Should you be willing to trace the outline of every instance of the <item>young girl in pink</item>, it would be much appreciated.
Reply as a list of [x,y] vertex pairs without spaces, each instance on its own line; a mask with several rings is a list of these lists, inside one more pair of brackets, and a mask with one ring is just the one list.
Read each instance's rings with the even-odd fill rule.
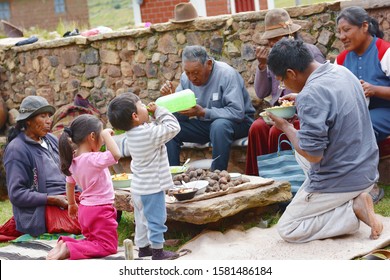
[[[112,137],[113,129],[104,129],[100,120],[93,115],[85,114],[77,117],[71,124],[69,128],[65,128],[59,140],[59,151],[61,162],[61,170],[66,176],[66,182],[67,198],[69,203],[68,210],[69,215],[74,219],[78,218],[85,239],[77,240],[67,236],[61,236],[56,246],[47,254],[47,259],[86,259],[106,256],[117,252],[118,239],[117,232],[116,210],[113,205],[115,195],[108,167],[116,163],[120,157],[120,152]],[[82,188],[79,207],[75,201],[74,190],[76,185]],[[100,153],[100,148],[105,143],[107,150]]]

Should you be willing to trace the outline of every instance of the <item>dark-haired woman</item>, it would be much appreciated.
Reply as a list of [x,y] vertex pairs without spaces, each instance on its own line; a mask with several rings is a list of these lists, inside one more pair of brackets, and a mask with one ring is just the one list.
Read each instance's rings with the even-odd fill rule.
[[55,112],[55,108],[49,104],[45,98],[38,96],[29,96],[22,100],[16,126],[10,131],[4,156],[4,163],[6,175],[8,194],[13,210],[13,217],[0,227],[0,242],[12,240],[24,234],[35,236],[45,233],[59,233],[63,232],[77,234],[81,233],[78,221],[70,218],[67,211],[68,203],[66,198],[65,177],[59,169],[59,162],[58,141],[56,137],[49,133],[51,125],[51,115]]
[[[60,236],[56,246],[47,254],[47,259],[55,260],[70,259],[87,259],[95,257],[104,257],[117,252],[118,238],[117,231],[116,210],[113,204],[115,195],[110,174],[108,167],[117,163],[120,157],[120,151],[112,137],[114,133],[112,129],[103,129],[103,123],[95,115],[83,114],[74,119],[69,127],[65,128],[59,140],[59,151],[61,163],[61,170],[66,176],[66,192],[69,203],[68,212],[71,217],[78,220],[85,238],[80,240],[67,236]],[[75,190],[76,184],[82,186],[82,192],[79,206],[75,200]],[[107,151],[100,153],[101,145],[106,144]]]
[[[344,45],[345,50],[337,57],[335,63],[346,67],[360,80],[366,97],[369,103],[369,107],[371,119],[376,138],[378,143],[386,139],[390,134],[390,43],[382,39],[384,34],[379,28],[377,20],[369,16],[367,12],[361,7],[354,6],[343,9],[337,17],[337,28],[340,40]],[[375,188],[371,193],[375,204],[385,195],[383,189]]]

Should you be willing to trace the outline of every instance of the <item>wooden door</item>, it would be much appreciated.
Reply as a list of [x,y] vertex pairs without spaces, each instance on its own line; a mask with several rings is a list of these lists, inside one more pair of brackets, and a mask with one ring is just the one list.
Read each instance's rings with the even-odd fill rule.
[[255,11],[255,7],[254,0],[235,0],[235,3],[236,13],[250,11]]

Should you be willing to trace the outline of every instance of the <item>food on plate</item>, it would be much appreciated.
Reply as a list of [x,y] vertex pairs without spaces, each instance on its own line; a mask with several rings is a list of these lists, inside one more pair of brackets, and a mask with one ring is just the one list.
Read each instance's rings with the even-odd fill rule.
[[194,191],[194,189],[192,188],[181,188],[172,192],[175,193],[186,193]]
[[266,112],[270,112],[276,116],[279,117],[283,118],[288,119],[292,118],[295,114],[296,112],[296,106],[295,106],[293,101],[291,101],[283,100],[282,104],[280,106],[276,106],[268,108],[265,109]]
[[170,166],[170,173],[173,174],[177,174],[185,172],[187,170],[187,166]]
[[191,199],[193,198],[198,190],[199,189],[193,188],[183,188],[176,190],[171,193],[178,201],[186,200]]
[[124,180],[128,180],[129,178],[128,174],[126,173],[123,173],[119,174],[115,174],[112,176],[112,180],[117,181]]
[[295,101],[283,100],[282,99],[282,103],[278,106],[274,106],[266,109],[274,109],[279,108],[290,107],[295,105],[294,102]]
[[280,107],[288,107],[296,105],[294,103],[294,101],[284,100],[282,100],[282,101],[282,105],[281,103]]

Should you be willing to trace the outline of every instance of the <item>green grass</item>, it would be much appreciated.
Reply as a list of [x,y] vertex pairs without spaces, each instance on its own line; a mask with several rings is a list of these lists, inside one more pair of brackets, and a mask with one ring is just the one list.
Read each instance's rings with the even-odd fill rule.
[[296,2],[300,2],[299,6],[300,5],[310,5],[319,3],[323,3],[328,2],[328,3],[338,1],[336,0],[330,0],[326,1],[322,0],[302,0],[298,1],[292,0],[275,0],[275,7],[278,8],[283,8],[296,6]]
[[381,215],[386,217],[390,217],[390,185],[388,186],[380,185],[384,190],[385,191],[385,195],[383,199],[376,205],[374,206],[375,208],[375,212]]
[[93,28],[100,26],[104,26],[109,27],[114,30],[134,25],[134,20],[133,11],[131,7],[132,0],[89,0],[88,2],[90,27]]
[[[12,208],[11,203],[7,200],[1,201],[0,199],[0,225],[2,225],[13,215],[12,212]],[[0,243],[0,247],[3,247],[8,245],[8,243]]]

